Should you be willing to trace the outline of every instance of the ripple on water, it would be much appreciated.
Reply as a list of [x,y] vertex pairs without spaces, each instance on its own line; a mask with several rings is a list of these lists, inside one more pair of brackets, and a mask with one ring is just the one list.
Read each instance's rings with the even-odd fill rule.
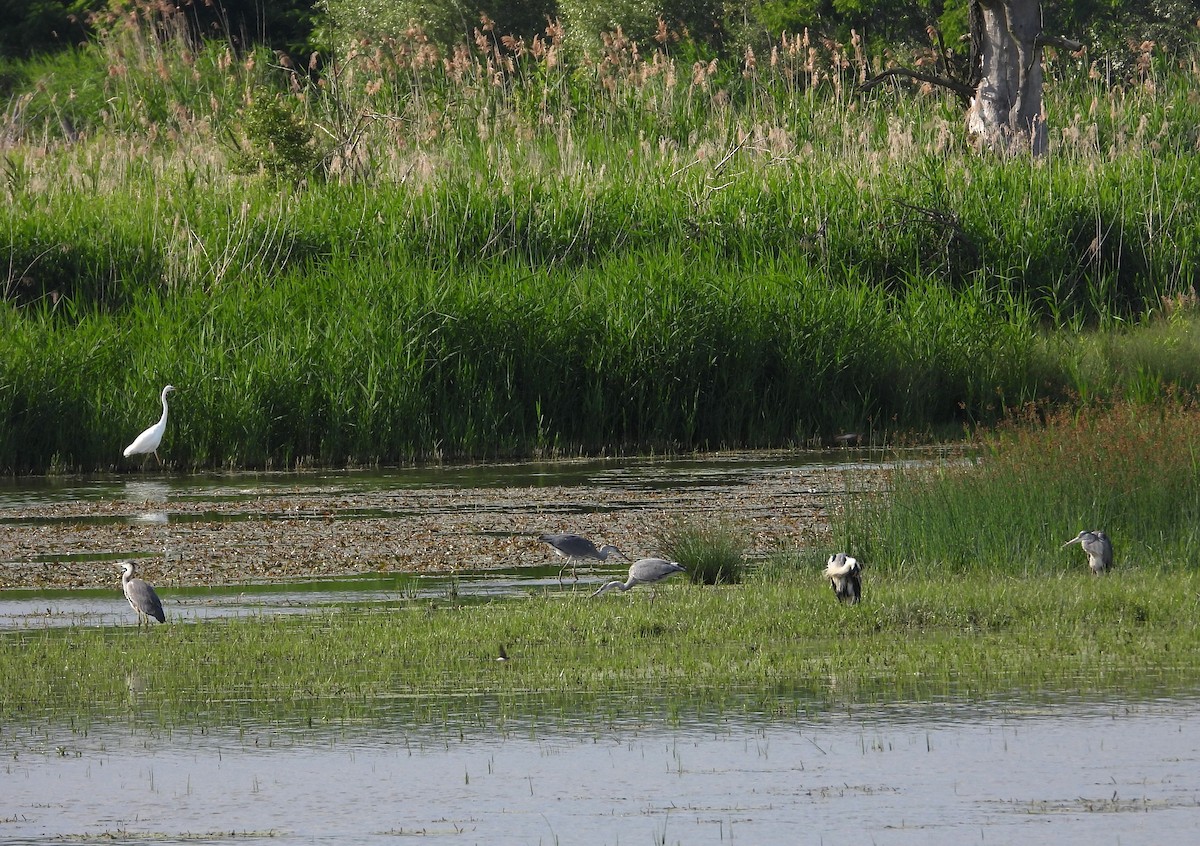
[[123,719],[95,722],[86,728],[50,722],[2,725],[5,807],[0,833],[11,844],[94,837],[121,840],[202,838],[224,844],[267,835],[277,842],[368,842],[408,834],[450,843],[617,842],[958,844],[968,842],[1087,844],[1126,842],[1190,842],[1200,818],[1194,774],[1200,761],[1200,713],[1195,698],[1109,702],[1046,698],[979,703],[904,704],[776,718],[727,712],[667,723],[650,708],[638,719],[550,724],[533,714],[499,724],[487,717],[418,725],[399,703],[360,723],[274,724],[247,719],[234,726],[161,727]]

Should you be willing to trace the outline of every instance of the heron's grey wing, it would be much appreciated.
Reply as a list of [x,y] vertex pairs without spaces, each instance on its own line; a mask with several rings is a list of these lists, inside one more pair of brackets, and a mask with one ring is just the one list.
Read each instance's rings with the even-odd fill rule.
[[165,622],[165,614],[161,601],[153,587],[147,582],[139,580],[131,584],[132,592],[138,607],[142,612],[160,622]]

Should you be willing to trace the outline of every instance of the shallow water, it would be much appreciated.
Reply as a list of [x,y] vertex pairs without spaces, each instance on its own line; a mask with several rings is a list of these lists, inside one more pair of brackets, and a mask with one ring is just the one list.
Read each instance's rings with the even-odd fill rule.
[[[477,698],[452,703],[445,720],[417,719],[393,700],[382,699],[358,722],[306,725],[283,703],[247,703],[245,718],[222,716],[217,724],[159,725],[147,686],[129,678],[130,700],[148,718],[0,718],[0,843],[21,844],[53,841],[363,843],[409,836],[451,844],[611,843],[1027,844],[1187,843],[1200,823],[1200,698],[1080,700],[1027,695],[990,703],[863,705],[839,711],[738,711],[730,693],[723,714],[691,713],[645,695],[591,712],[628,715],[622,719],[583,718],[534,700],[501,713]],[[334,537],[324,556],[350,533],[428,520],[465,547],[495,541],[507,544],[498,564],[453,573],[378,572],[208,586],[179,583],[160,590],[173,624],[197,618],[305,613],[336,607],[367,607],[558,590],[557,565],[532,534],[595,518],[608,533],[637,526],[612,515],[647,514],[656,521],[669,509],[739,506],[750,514],[756,535],[769,539],[785,513],[819,507],[845,493],[838,476],[794,456],[724,461],[597,463],[362,474],[321,474],[37,481],[0,487],[0,523],[16,536],[45,529],[79,544],[58,546],[40,536],[3,564],[46,572],[77,565],[107,567],[108,588],[41,588],[0,592],[0,631],[67,625],[134,625],[110,564],[141,542],[168,574],[193,568],[193,558],[248,554],[248,536],[270,535],[264,547]],[[602,575],[587,570],[574,590],[588,590]],[[212,545],[226,538],[233,552]]]
[[[316,613],[333,609],[375,609],[454,599],[458,604],[501,597],[513,597],[546,591],[592,591],[605,580],[602,575],[582,573],[577,581],[569,579],[561,586],[557,579],[558,568],[527,568],[513,572],[487,571],[452,575],[424,574],[349,577],[341,579],[316,579],[285,583],[209,588],[178,588],[162,592],[165,611],[172,624],[194,620]],[[137,618],[116,590],[23,590],[0,591],[0,632],[75,626],[132,626]]]
[[[828,504],[841,500],[850,473],[879,472],[880,465],[845,452],[754,454],[668,460],[591,461],[312,473],[0,480],[0,586],[0,630],[67,625],[105,625],[134,621],[120,594],[116,560],[136,560],[140,576],[156,584],[171,619],[297,612],[337,605],[371,605],[436,598],[452,592],[464,599],[558,589],[560,559],[536,538],[543,532],[572,531],[617,544],[632,558],[662,554],[656,545],[663,528],[682,515],[736,519],[745,531],[750,556],[818,534]],[[589,567],[582,563],[580,583],[568,580],[567,589],[589,589],[622,566]]]
[[1010,843],[1100,844],[1193,842],[1200,818],[1200,714],[1193,700],[1152,701],[899,705],[778,720],[745,715],[672,725],[647,720],[572,729],[508,725],[505,729],[410,728],[384,717],[368,726],[171,729],[146,727],[127,721],[93,723],[86,731],[55,723],[6,723],[0,731],[0,841],[17,845],[63,839],[227,843],[269,838],[280,843],[389,842],[405,834],[440,843],[713,843],[915,844]]

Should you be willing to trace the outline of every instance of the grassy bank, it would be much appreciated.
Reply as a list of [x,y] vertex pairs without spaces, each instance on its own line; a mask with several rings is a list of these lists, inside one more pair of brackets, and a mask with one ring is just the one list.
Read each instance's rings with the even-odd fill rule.
[[1192,402],[1151,408],[1128,404],[1053,411],[1044,419],[1034,411],[978,439],[979,460],[950,462],[935,468],[896,468],[886,496],[851,497],[836,533],[838,545],[858,551],[865,559],[896,578],[909,573],[956,578],[961,574],[997,569],[1016,577],[1039,579],[1056,574],[1068,560],[1082,567],[1083,555],[1073,546],[1070,555],[1058,548],[1081,530],[1104,530],[1113,540],[1116,568],[1131,567],[1173,583],[1181,570],[1194,570],[1200,551],[1200,490],[1197,446],[1200,441],[1200,412]]
[[154,399],[164,383],[179,387],[163,453],[175,468],[291,466],[560,453],[798,445],[843,431],[944,437],[1034,400],[1113,394],[1151,400],[1198,384],[1176,342],[1188,326],[1142,334],[1151,350],[1107,368],[1071,336],[1059,344],[1038,336],[1095,324],[1111,329],[1193,300],[1200,239],[1192,222],[1199,171],[1194,61],[1158,56],[1138,78],[1103,84],[1084,64],[1056,60],[1047,96],[1057,138],[1048,161],[982,158],[966,143],[956,102],[898,87],[863,97],[852,91],[868,60],[842,48],[784,39],[774,58],[740,67],[686,63],[617,46],[602,60],[569,63],[552,42],[508,60],[478,48],[440,58],[405,43],[364,47],[326,68],[320,86],[262,53],[239,55],[222,43],[197,44],[131,18],[85,50],[34,68],[4,117],[0,250],[9,268],[0,313],[0,471],[16,473],[121,468],[120,449],[159,414]]
[[[547,720],[603,716],[615,699],[649,713],[690,706],[800,710],[847,703],[998,696],[1015,689],[1131,695],[1192,689],[1200,675],[1194,658],[1200,637],[1195,615],[1200,576],[1193,571],[1166,580],[1154,568],[1131,568],[1099,580],[1066,561],[1058,573],[1033,580],[979,571],[950,581],[936,577],[893,578],[884,572],[868,573],[862,606],[841,607],[815,573],[782,563],[736,587],[709,588],[680,584],[660,588],[653,606],[644,593],[590,600],[584,594],[382,613],[334,612],[311,617],[174,624],[141,634],[131,627],[8,634],[0,637],[0,705],[11,718],[49,714],[97,716],[131,709],[168,723],[221,723],[254,717],[271,720],[366,718],[407,699],[414,720],[477,719],[476,699],[499,704],[498,720],[533,710]],[[510,660],[495,660],[502,643]]]
[[857,280],[831,286],[818,277],[799,278],[777,269],[747,281],[743,269],[728,266],[696,276],[686,260],[668,251],[551,276],[516,263],[435,275],[364,261],[338,274],[284,274],[267,286],[143,299],[124,314],[91,313],[67,324],[55,315],[1,317],[8,356],[0,366],[0,465],[15,470],[116,466],[122,446],[157,416],[159,383],[177,386],[164,454],[177,467],[289,465],[298,462],[394,462],[421,458],[488,457],[557,452],[776,446],[800,444],[837,429],[951,429],[1032,392],[1034,333],[1011,300],[998,300],[980,286],[955,293],[924,283],[884,296]]

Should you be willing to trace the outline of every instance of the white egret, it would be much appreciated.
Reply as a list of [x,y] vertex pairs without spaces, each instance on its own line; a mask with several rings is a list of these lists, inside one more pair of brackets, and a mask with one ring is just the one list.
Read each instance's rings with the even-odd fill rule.
[[128,457],[138,454],[154,454],[160,465],[162,464],[161,459],[158,455],[157,450],[162,440],[166,428],[168,413],[167,394],[176,390],[172,385],[166,385],[162,391],[161,400],[163,409],[161,417],[158,422],[145,430],[124,450],[124,456]]

